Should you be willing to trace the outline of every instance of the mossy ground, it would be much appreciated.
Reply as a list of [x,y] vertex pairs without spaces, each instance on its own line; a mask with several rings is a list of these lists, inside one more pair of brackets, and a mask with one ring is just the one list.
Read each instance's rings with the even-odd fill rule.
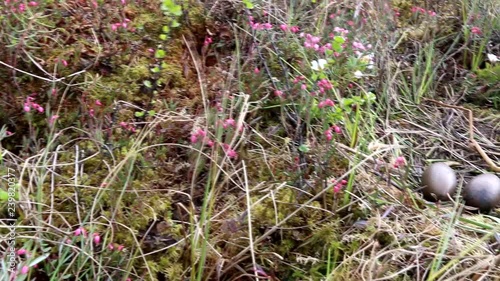
[[[288,20],[327,36],[326,21],[332,12],[349,17],[355,13],[357,1],[343,1],[334,8],[324,3],[296,3],[297,12],[286,14],[287,5],[258,3],[252,12],[241,3],[218,1],[204,5],[194,1],[178,1],[184,11],[178,18],[161,12],[159,1],[122,2],[118,1],[86,1],[48,2],[32,10],[39,16],[14,18],[2,10],[1,17],[34,31],[28,36],[13,25],[5,25],[1,37],[8,46],[0,51],[0,60],[14,68],[0,67],[2,86],[0,124],[13,135],[1,139],[2,175],[13,169],[20,184],[17,212],[21,232],[16,243],[36,256],[48,255],[28,274],[38,280],[129,280],[251,280],[260,267],[270,280],[372,280],[393,275],[392,280],[423,280],[431,267],[442,276],[459,276],[480,255],[491,256],[492,237],[482,236],[493,223],[485,217],[456,221],[460,233],[452,241],[446,240],[451,224],[445,214],[456,214],[458,207],[428,205],[412,190],[418,186],[417,173],[410,168],[423,166],[426,158],[450,157],[485,167],[477,155],[458,155],[445,149],[453,145],[464,151],[456,134],[445,130],[435,117],[439,108],[422,108],[422,97],[447,99],[459,91],[475,102],[476,112],[494,112],[477,124],[482,132],[488,132],[492,142],[499,143],[494,123],[498,120],[498,66],[474,60],[480,39],[466,46],[461,34],[464,27],[461,16],[469,2],[395,1],[386,7],[364,4],[361,14],[372,24],[358,26],[367,41],[373,42],[381,71],[362,82],[351,77],[357,64],[351,57],[339,57],[333,71],[338,111],[330,114],[317,108],[318,102],[302,95],[299,84],[290,86],[289,76],[311,74],[297,67],[308,65],[303,56],[314,58],[314,52],[303,49],[299,37],[267,33],[260,37],[248,28],[247,12],[264,21],[268,9],[277,22]],[[429,132],[439,131],[446,139],[430,151],[418,143],[436,144],[435,136],[414,136],[417,121],[425,122]],[[336,146],[324,141],[323,131],[336,124],[342,125],[343,133],[335,136]],[[22,111],[29,95],[46,110],[42,113]],[[79,226],[102,238],[100,243],[73,234]],[[215,144],[189,138],[202,127]],[[408,165],[403,169],[390,168],[397,155],[405,155]],[[417,15],[410,10],[417,6],[438,12],[441,16]],[[288,87],[290,101],[273,97],[278,87]],[[181,25],[169,30],[167,41],[158,38],[175,18]],[[468,47],[449,55],[447,47],[455,41]],[[493,276],[500,271],[485,264],[475,270]],[[342,177],[348,182],[339,194],[331,184]],[[421,63],[429,62],[425,47],[432,51],[432,74]],[[241,131],[224,123],[231,119],[245,124]],[[478,243],[482,237],[484,244],[472,250],[466,245],[468,239]],[[482,88],[481,99],[470,97],[473,88]],[[226,156],[230,147],[236,147],[237,159]],[[462,122],[452,123],[459,133],[464,131]],[[440,241],[454,243],[446,249]],[[29,257],[19,256],[20,264]],[[116,30],[109,26],[120,23]]]

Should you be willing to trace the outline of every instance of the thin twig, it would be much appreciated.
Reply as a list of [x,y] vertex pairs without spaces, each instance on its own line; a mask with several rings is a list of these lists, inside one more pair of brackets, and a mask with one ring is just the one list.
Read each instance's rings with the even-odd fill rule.
[[469,125],[469,137],[470,145],[476,149],[483,159],[489,166],[492,171],[496,172],[500,172],[500,167],[496,165],[493,161],[486,153],[479,144],[474,138],[474,134],[473,115],[472,110],[459,106],[451,105],[432,99],[427,98],[426,100],[437,104],[444,107],[462,110],[462,111],[466,111],[468,113]]

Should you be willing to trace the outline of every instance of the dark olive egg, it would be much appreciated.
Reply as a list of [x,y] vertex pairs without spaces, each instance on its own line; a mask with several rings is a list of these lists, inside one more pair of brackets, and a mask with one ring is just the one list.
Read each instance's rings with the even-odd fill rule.
[[445,201],[452,197],[456,190],[457,182],[457,178],[454,170],[444,163],[435,163],[426,168],[422,176],[423,192],[424,198],[430,201],[434,201],[438,200]]
[[464,197],[466,205],[478,208],[482,212],[486,213],[500,204],[500,178],[493,174],[483,174],[473,178],[466,186],[464,192]]

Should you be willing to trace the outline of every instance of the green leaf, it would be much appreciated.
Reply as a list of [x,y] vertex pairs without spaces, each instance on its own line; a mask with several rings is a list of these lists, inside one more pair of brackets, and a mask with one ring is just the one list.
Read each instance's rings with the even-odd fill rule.
[[177,27],[181,26],[180,25],[180,23],[178,21],[174,20],[173,20],[170,26],[174,28]]
[[334,36],[334,41],[342,44],[346,41],[345,40],[342,36]]
[[317,81],[318,77],[318,74],[317,73],[313,73],[311,77],[311,78],[313,81]]
[[342,46],[341,46],[342,44],[338,42],[333,42],[332,45],[332,49],[336,52],[341,52],[342,50]]
[[165,51],[160,49],[157,49],[155,53],[155,58],[160,59],[164,58],[166,55]]
[[307,145],[303,144],[301,145],[300,145],[298,149],[299,149],[299,151],[306,153],[309,151],[309,147]]
[[243,2],[245,5],[247,9],[253,9],[254,7],[254,6],[251,0],[243,0]]
[[0,202],[4,202],[8,201],[8,197],[9,198],[8,192],[4,191],[5,190],[0,189]]
[[149,116],[154,116],[156,114],[155,110],[149,110],[148,113]]
[[170,27],[166,25],[165,24],[162,28],[162,32],[165,33],[169,33],[170,31]]
[[145,112],[143,111],[140,112],[138,111],[134,113],[135,117],[139,118],[144,116],[145,114]]
[[160,33],[159,38],[164,41],[167,40],[168,36],[167,34],[161,34]]
[[160,68],[158,66],[154,66],[156,67],[150,69],[151,72],[154,73],[159,73],[160,72]]
[[146,88],[151,88],[152,86],[152,85],[151,81],[147,80],[144,80],[143,82],[144,86],[148,87]]
[[37,264],[48,258],[52,253],[47,253],[45,254],[34,259],[34,260],[29,263],[29,267],[32,267]]
[[178,16],[182,15],[182,7],[180,5],[176,5],[171,7],[170,6],[169,12],[173,14],[174,15]]

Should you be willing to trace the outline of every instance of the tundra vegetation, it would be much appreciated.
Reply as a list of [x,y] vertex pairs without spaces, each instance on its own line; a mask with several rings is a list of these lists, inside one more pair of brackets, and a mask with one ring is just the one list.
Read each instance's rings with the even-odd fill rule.
[[[472,212],[463,203],[460,190],[472,176],[490,171],[500,164],[500,7],[497,0],[374,0],[206,0],[78,0],[56,1],[3,0],[0,4],[0,184],[1,280],[355,280],[493,280],[500,275],[500,221],[497,209],[488,214]],[[449,163],[458,174],[458,191],[452,201],[432,203],[422,199],[420,178],[425,167],[440,160]],[[471,146],[470,132],[488,159]]]

